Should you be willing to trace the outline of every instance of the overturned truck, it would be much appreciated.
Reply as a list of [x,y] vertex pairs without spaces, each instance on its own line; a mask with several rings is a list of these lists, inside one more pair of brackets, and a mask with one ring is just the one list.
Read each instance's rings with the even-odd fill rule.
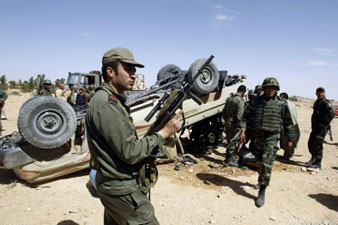
[[[66,102],[56,98],[47,96],[39,96],[28,99],[22,106],[20,110],[17,123],[19,132],[0,138],[0,168],[13,170],[18,177],[30,183],[37,183],[52,179],[84,169],[89,167],[90,155],[86,139],[86,132],[84,124],[86,107],[73,107]],[[168,152],[167,159],[174,159],[178,152],[190,151],[199,152],[217,148],[222,141],[222,112],[226,99],[237,90],[238,86],[244,82],[245,76],[229,76],[226,70],[218,70],[214,63],[210,63],[195,81],[190,97],[183,102],[182,106],[184,117],[183,129],[187,132],[181,132],[175,136],[171,142],[166,145]],[[158,73],[157,82],[146,91],[129,92],[127,102],[131,109],[131,116],[133,117],[137,132],[140,137],[146,134],[147,130],[156,119],[156,108],[161,107],[163,97],[180,88],[199,70],[207,59],[199,59],[192,63],[189,70],[181,70],[177,65],[169,64],[161,68]]]

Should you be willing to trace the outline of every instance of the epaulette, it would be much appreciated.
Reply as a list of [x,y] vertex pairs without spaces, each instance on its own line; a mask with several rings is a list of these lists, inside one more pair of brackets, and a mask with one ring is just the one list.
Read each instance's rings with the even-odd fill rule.
[[113,104],[117,104],[119,100],[118,100],[116,96],[112,95],[110,91],[105,87],[101,86],[97,88],[96,87],[95,92],[96,92],[100,90],[105,91],[107,94],[108,92],[108,102]]
[[108,102],[113,104],[117,104],[118,102],[117,96],[116,98],[114,95],[109,94],[108,97]]

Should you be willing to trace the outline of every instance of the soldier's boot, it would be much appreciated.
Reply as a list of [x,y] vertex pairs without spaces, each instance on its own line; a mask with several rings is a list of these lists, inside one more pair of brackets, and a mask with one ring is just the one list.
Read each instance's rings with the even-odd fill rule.
[[255,203],[257,207],[262,207],[264,205],[265,201],[265,193],[266,187],[265,185],[261,185],[259,191],[258,196]]
[[306,164],[308,167],[315,163],[317,160],[315,157],[311,157],[310,162],[309,160]]
[[308,165],[307,169],[313,171],[319,171],[321,168],[321,161],[323,160],[319,159],[316,159],[312,164]]
[[231,156],[230,157],[226,157],[228,158],[224,161],[224,165],[226,166],[239,167],[237,160],[236,161],[235,157]]

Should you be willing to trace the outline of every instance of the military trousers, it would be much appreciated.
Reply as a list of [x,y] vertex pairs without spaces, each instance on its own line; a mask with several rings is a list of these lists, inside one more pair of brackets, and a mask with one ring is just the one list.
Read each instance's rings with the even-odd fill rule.
[[308,142],[308,147],[309,151],[313,158],[320,160],[322,160],[323,154],[323,143],[326,135],[327,135],[329,128],[330,127],[325,127],[321,129],[312,129]]
[[159,225],[159,223],[155,216],[154,209],[150,201],[145,194],[139,189],[134,192],[130,194],[124,195],[110,195],[102,192],[98,192],[98,195],[101,201],[104,206],[104,225],[142,225],[140,224],[149,225]]
[[260,131],[260,132],[255,132],[253,142],[254,140],[254,147],[256,163],[257,167],[257,171],[259,175],[258,179],[258,183],[262,185],[268,186],[270,182],[272,170],[272,166],[274,161],[275,160],[278,149],[278,145],[280,137],[279,133],[264,132]]
[[[226,125],[225,128],[225,133],[227,141],[227,144],[229,144],[231,139],[236,135],[236,130],[233,126],[229,125]],[[226,149],[226,160],[232,160],[236,159],[236,149],[237,145],[235,144]]]

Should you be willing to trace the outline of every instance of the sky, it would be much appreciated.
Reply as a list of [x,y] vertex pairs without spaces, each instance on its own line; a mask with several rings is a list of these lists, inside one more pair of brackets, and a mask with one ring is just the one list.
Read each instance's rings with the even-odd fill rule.
[[108,50],[114,47],[125,47],[130,49],[138,62],[143,63],[146,67],[136,72],[145,75],[145,82],[148,87],[156,82],[157,73],[160,68],[168,64],[175,64],[186,71],[194,61],[201,58],[208,58],[212,53],[215,57],[214,62],[219,70],[227,70],[230,75],[243,74],[247,76],[246,84],[250,88],[262,83],[264,78],[273,76],[279,80],[282,91],[292,95],[315,98],[315,89],[320,86],[325,87],[327,98],[338,99],[338,12],[338,0],[166,0],[126,0],[122,1],[86,0],[0,0],[0,75],[5,74],[8,80],[27,80],[32,76],[44,73],[48,79],[66,78],[69,72],[88,72],[92,70],[100,70],[102,55]]

